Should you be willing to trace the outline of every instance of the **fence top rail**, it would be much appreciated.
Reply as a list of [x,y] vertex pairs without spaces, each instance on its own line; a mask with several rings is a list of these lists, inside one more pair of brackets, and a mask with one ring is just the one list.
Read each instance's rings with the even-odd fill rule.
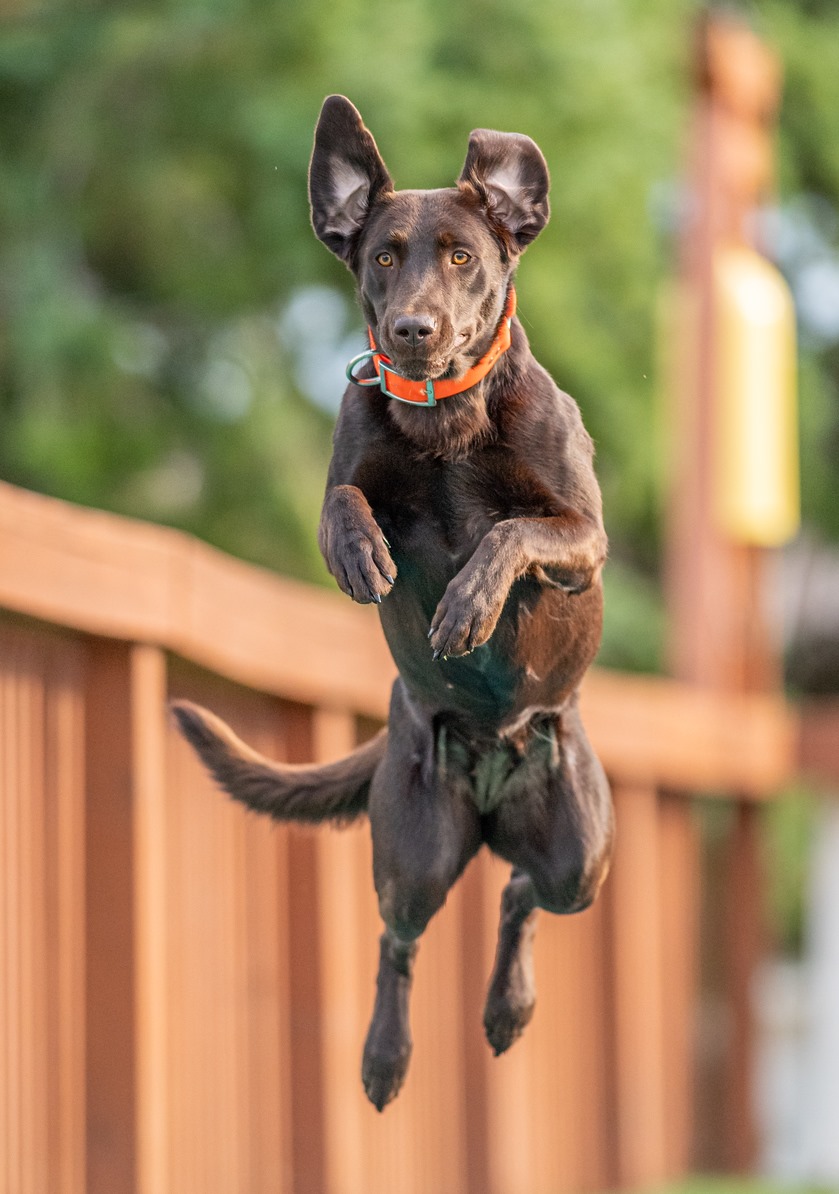
[[183,532],[77,506],[0,482],[0,605],[42,620],[92,634],[126,641],[155,643],[247,686],[301,702],[345,708],[376,717],[386,715],[386,700],[395,670],[373,612],[320,589],[274,575],[267,570],[241,562]]
[[[0,607],[75,631],[132,642],[154,643],[244,685],[302,703],[385,719],[395,669],[373,610],[357,606],[337,595],[283,578],[234,559],[182,532],[72,505],[0,482]],[[608,772],[619,782],[642,782],[684,790],[720,790],[754,796],[772,794],[795,773],[797,731],[796,719],[779,697],[723,696],[659,677],[626,676],[595,669],[584,683],[582,699],[585,724]]]

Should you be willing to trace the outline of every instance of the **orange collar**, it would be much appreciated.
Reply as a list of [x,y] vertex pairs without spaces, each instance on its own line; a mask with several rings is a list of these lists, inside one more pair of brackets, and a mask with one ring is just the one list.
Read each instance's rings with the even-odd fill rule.
[[[404,377],[395,370],[389,358],[376,350],[375,342],[372,331],[368,329],[371,349],[355,357],[349,362],[346,372],[349,380],[360,386],[379,386],[386,396],[411,404],[432,407],[441,399],[470,389],[486,376],[503,353],[509,349],[511,342],[511,322],[516,310],[516,290],[511,286],[507,303],[498,332],[485,355],[461,377],[456,379],[415,381]],[[353,369],[363,361],[372,360],[378,376],[370,379],[359,379],[353,375]]]

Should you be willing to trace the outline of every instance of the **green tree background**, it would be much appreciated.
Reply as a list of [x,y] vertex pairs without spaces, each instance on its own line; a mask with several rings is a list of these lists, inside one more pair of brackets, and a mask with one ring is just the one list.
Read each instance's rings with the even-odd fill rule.
[[[309,0],[160,0],[143,5],[21,4],[4,22],[0,41],[0,477],[53,495],[183,527],[245,558],[308,580],[326,581],[314,539],[343,361],[364,343],[349,276],[315,240],[308,223],[305,180],[313,128],[323,95],[343,91],[361,108],[399,186],[447,186],[458,174],[472,126],[526,131],[542,145],[553,174],[553,221],[520,267],[520,311],[540,360],[578,401],[595,440],[612,546],[605,661],[644,669],[658,664],[661,616],[657,582],[661,458],[656,380],[655,298],[670,267],[688,99],[695,0],[425,0],[336,0],[328,6]],[[769,222],[770,240],[802,303],[802,417],[805,517],[821,536],[839,539],[839,243],[836,214],[839,203],[839,8],[830,0],[769,0],[744,6],[744,13],[781,53],[787,76],[781,134],[780,207]]]

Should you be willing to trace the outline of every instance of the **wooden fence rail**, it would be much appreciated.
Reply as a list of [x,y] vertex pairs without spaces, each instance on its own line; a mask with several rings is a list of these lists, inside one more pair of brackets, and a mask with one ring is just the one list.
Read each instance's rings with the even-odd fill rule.
[[[619,830],[613,873],[595,907],[575,918],[541,918],[537,954],[539,998],[534,1022],[509,1055],[494,1061],[481,1037],[481,1002],[491,965],[503,868],[486,855],[475,861],[422,942],[414,1003],[415,1057],[404,1093],[381,1117],[366,1103],[358,1077],[361,1048],[372,1001],[378,929],[367,829],[308,832],[267,824],[217,794],[166,720],[166,700],[184,695],[212,706],[261,751],[287,760],[326,759],[346,751],[384,715],[393,669],[374,616],[342,599],[246,567],[181,534],[88,511],[0,484],[0,1189],[18,1194],[437,1194],[544,1194],[637,1186],[687,1172],[692,1158],[701,889],[699,846],[688,793],[737,791],[744,806],[775,792],[798,768],[797,719],[773,697],[712,698],[683,684],[595,672],[585,685],[584,716],[615,790]],[[755,905],[760,893],[740,882],[740,898]]]

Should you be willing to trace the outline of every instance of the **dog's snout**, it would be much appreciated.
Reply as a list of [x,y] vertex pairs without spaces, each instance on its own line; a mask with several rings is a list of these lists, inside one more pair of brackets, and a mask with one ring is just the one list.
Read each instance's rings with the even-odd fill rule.
[[394,321],[393,328],[395,335],[403,339],[405,343],[415,348],[419,346],[433,334],[436,329],[437,321],[432,316],[425,314],[401,316]]

